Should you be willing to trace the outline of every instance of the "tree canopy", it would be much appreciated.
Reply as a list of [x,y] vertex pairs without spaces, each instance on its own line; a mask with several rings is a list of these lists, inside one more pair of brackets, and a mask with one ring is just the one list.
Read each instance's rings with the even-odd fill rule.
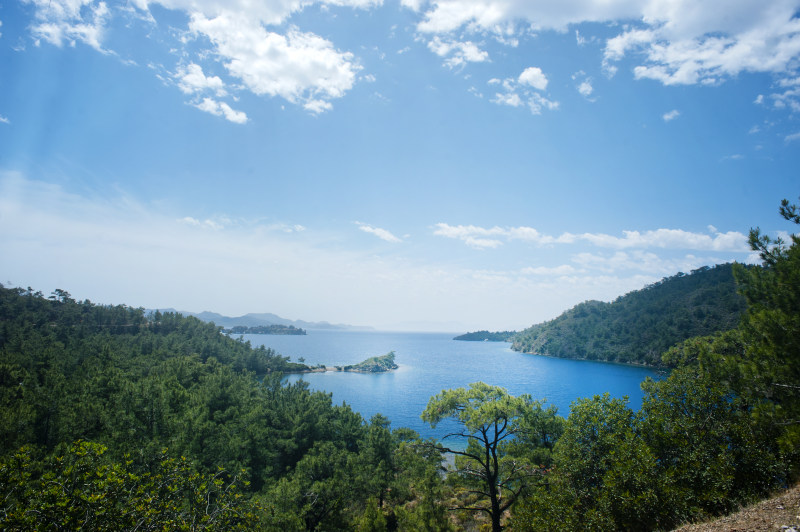
[[[456,420],[462,429],[445,436],[444,440],[455,437],[465,441],[466,445],[464,449],[439,445],[440,450],[456,455],[456,472],[467,488],[469,496],[459,508],[469,510],[484,512],[490,517],[494,532],[502,529],[502,516],[533,481],[542,466],[531,460],[535,451],[550,446],[558,437],[561,428],[554,407],[544,408],[541,402],[532,400],[529,395],[514,397],[502,388],[476,381],[467,388],[446,390],[432,397],[422,415],[422,419],[434,426],[448,418]],[[538,445],[529,445],[535,441]]]
[[657,366],[662,365],[661,354],[674,345],[689,338],[712,334],[736,327],[745,309],[745,300],[737,292],[731,263],[710,268],[705,266],[688,274],[680,273],[664,279],[643,289],[621,296],[611,303],[588,301],[577,305],[553,320],[535,325],[515,335],[512,339],[512,350],[559,357],[643,364]]

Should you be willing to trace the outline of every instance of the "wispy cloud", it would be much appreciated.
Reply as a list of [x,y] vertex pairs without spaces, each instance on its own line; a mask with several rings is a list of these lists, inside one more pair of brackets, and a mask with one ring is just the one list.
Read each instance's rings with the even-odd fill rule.
[[[365,249],[330,246],[331,240],[345,241],[329,228],[323,232],[295,223],[263,223],[228,217],[166,212],[126,196],[101,199],[73,194],[56,185],[28,179],[17,173],[0,173],[0,268],[5,282],[45,290],[64,288],[80,298],[91,298],[97,302],[201,310],[209,309],[233,315],[262,310],[310,320],[332,320],[385,327],[411,319],[437,321],[443,316],[477,327],[522,327],[553,317],[583,299],[609,300],[666,276],[714,262],[713,257],[705,258],[687,252],[671,259],[655,249],[691,245],[712,249],[734,249],[743,236],[736,233],[720,233],[711,227],[712,235],[676,231],[628,232],[619,237],[591,233],[553,237],[529,227],[493,227],[437,225],[435,233],[486,249],[516,242],[576,244],[583,239],[611,249],[588,253],[580,249],[565,262],[548,253],[539,253],[528,266],[497,261],[495,269],[466,262],[438,262],[427,255],[403,256],[392,246],[390,259],[372,246]],[[388,231],[361,222],[358,229],[394,243],[401,240]],[[60,264],[58,269],[41,266],[45,264]]]
[[359,229],[370,234],[372,234],[385,241],[395,243],[402,242],[402,240],[394,235],[390,232],[388,230],[372,226],[371,225],[359,222],[355,222]]
[[9,124],[11,123],[9,119],[7,117],[0,115],[0,123]]
[[800,140],[800,132],[792,134],[786,136],[784,140],[785,140],[786,143],[794,142],[795,141]]
[[599,233],[585,233],[577,234],[566,232],[558,236],[546,235],[531,227],[496,227],[486,228],[469,225],[454,226],[444,223],[437,223],[433,235],[461,240],[469,246],[477,248],[497,248],[505,242],[516,240],[530,242],[538,245],[588,243],[598,247],[617,249],[639,248],[684,249],[719,251],[748,251],[747,237],[739,232],[704,234],[675,229],[661,229],[645,231],[623,231],[623,236],[615,236]]
[[668,122],[672,121],[680,116],[680,111],[676,110],[672,110],[662,115],[662,119],[666,122]]
[[560,276],[576,274],[577,270],[573,266],[569,265],[559,265],[561,266],[549,267],[540,266],[538,267],[528,267],[524,268],[519,272],[523,275],[538,276]]
[[732,154],[730,155],[724,156],[721,161],[735,160],[733,161],[745,159],[743,158],[745,157],[741,154]]
[[82,42],[102,52],[106,53],[102,43],[107,24],[112,15],[111,11],[105,2],[92,2],[64,0],[26,0],[35,6],[35,16],[36,22],[31,26],[31,30],[36,39],[36,45],[42,40],[59,47],[66,43],[73,46],[76,42]]
[[451,68],[456,68],[461,67],[470,62],[475,63],[484,62],[489,60],[489,53],[481,49],[478,45],[470,41],[456,41],[436,36],[427,43],[429,49],[439,56],[445,58],[445,65]]

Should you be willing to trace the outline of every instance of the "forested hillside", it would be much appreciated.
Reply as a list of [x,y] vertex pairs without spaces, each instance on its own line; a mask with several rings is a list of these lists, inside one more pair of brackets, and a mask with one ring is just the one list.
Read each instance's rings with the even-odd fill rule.
[[[800,476],[800,270],[800,237],[792,235],[789,242],[773,240],[755,229],[750,232],[750,244],[764,262],[757,268],[733,267],[738,288],[748,305],[737,328],[710,336],[689,339],[670,350],[664,357],[675,368],[661,381],[646,380],[642,386],[645,393],[641,409],[634,413],[624,401],[601,395],[573,402],[564,432],[555,445],[552,469],[545,482],[537,486],[515,507],[513,526],[520,530],[669,530],[679,524],[729,512],[776,489],[790,487]],[[800,208],[783,200],[779,213],[796,227],[800,222]]]
[[532,326],[513,337],[512,350],[569,358],[643,364],[661,366],[661,354],[674,345],[694,336],[704,336],[736,327],[746,306],[745,300],[737,293],[731,263],[712,267],[704,267],[687,274],[680,273],[637,291],[621,296],[611,303],[588,301],[577,305],[553,320]]
[[[216,326],[172,313],[145,315],[142,309],[77,302],[61,289],[48,298],[31,290],[0,288],[0,529],[189,529],[242,527],[267,530],[350,529],[370,506],[401,505],[412,497],[415,484],[438,472],[439,454],[418,452],[407,444],[417,437],[408,430],[391,432],[388,420],[378,415],[368,422],[347,406],[334,406],[328,394],[309,391],[304,383],[282,385],[280,371],[302,368],[274,352],[226,337]],[[407,523],[426,516],[425,493],[413,493],[417,505],[402,515]]]

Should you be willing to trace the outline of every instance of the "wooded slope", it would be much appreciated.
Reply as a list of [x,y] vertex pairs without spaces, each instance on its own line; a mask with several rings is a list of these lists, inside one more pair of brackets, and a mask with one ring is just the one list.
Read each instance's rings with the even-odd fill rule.
[[687,274],[681,273],[620,297],[613,302],[587,301],[572,308],[553,320],[535,325],[519,333],[513,338],[512,349],[523,352],[568,358],[643,364],[656,366],[661,365],[661,354],[674,345],[692,337],[708,335],[736,327],[745,308],[745,300],[737,293],[730,263],[713,267],[704,267]]

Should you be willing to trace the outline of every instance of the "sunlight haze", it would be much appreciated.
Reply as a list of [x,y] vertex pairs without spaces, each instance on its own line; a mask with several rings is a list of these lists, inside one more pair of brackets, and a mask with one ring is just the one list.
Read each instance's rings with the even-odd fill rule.
[[754,0],[731,3],[674,0],[543,2],[486,0],[188,1],[25,0],[0,4],[0,283],[49,292],[59,288],[97,303],[238,315],[267,312],[291,319],[419,331],[520,330],[591,298],[608,301],[667,276],[719,263],[755,261],[747,242],[748,229],[758,226],[771,237],[780,236],[779,200],[800,195],[800,19],[800,0]]

